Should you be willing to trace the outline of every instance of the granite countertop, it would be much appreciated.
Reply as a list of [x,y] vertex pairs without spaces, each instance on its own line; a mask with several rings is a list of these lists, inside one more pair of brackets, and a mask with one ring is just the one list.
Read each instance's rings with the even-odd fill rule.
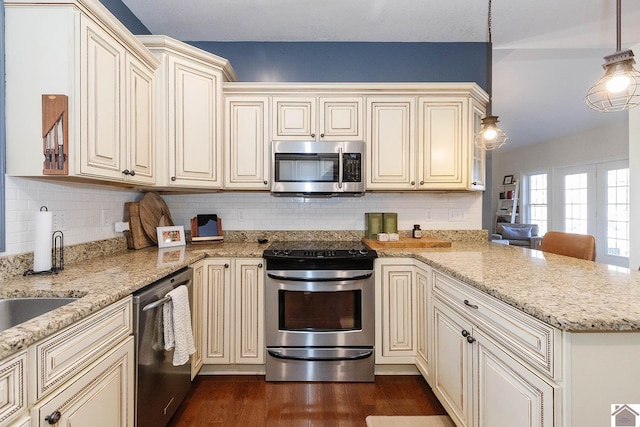
[[248,243],[218,243],[205,245],[191,245],[181,248],[167,248],[159,251],[156,247],[139,250],[128,250],[94,258],[69,266],[55,275],[16,276],[2,283],[0,287],[0,298],[33,297],[78,297],[78,300],[9,329],[0,332],[0,359],[10,355],[119,300],[144,287],[207,256],[216,257],[261,257],[268,244]]
[[453,242],[451,248],[417,249],[391,249],[378,251],[379,256],[406,256],[415,258],[492,296],[558,329],[575,332],[640,331],[640,273],[629,269],[532,250],[487,242]]
[[[415,258],[553,326],[566,331],[640,331],[640,273],[617,267],[483,241],[467,242],[453,241],[451,248],[382,249],[377,251],[380,257],[410,257]],[[16,276],[4,282],[0,288],[0,298],[39,296],[79,297],[76,301],[0,333],[0,359],[19,351],[77,321],[186,266],[206,257],[239,257],[260,258],[269,244],[247,243],[218,243],[206,245],[189,245],[183,248],[127,250],[86,260],[67,267],[57,275]]]

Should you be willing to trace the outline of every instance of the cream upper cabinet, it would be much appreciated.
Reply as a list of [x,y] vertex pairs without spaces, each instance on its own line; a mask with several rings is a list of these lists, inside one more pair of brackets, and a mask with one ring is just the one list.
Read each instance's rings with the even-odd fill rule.
[[158,186],[210,189],[221,189],[223,184],[222,114],[223,108],[222,82],[236,77],[228,62],[224,59],[165,36],[138,36],[144,44],[159,59],[161,64],[156,76],[157,119],[158,173]]
[[468,185],[469,163],[469,130],[464,120],[467,116],[468,100],[464,98],[447,98],[432,97],[419,99],[418,142],[418,172],[419,176],[418,189],[466,189]]
[[228,189],[255,190],[269,190],[270,162],[269,138],[268,134],[269,124],[269,98],[265,96],[226,96],[225,101],[225,161],[224,165],[225,173],[224,187]]
[[470,87],[444,89],[437,92],[418,85],[410,92],[416,96],[372,96],[367,98],[368,139],[367,168],[367,190],[484,190],[484,151],[474,151],[473,138],[475,131],[474,125],[478,114],[482,114],[483,93]]
[[472,149],[473,157],[471,171],[471,181],[470,185],[473,190],[485,190],[486,186],[486,151],[475,145],[475,137],[479,132],[481,128],[481,121],[485,114],[484,108],[477,102],[475,100],[473,103],[472,123],[473,133],[470,138],[474,141],[472,144]]
[[67,129],[61,130],[61,134],[68,133],[67,147],[62,158],[68,169],[68,176],[54,170],[55,176],[82,177],[107,181],[154,184],[153,125],[153,74],[159,62],[99,2],[87,1],[80,5],[74,1],[32,3],[19,0],[5,2],[6,17],[7,149],[7,173],[16,176],[51,176],[44,172],[43,137],[46,131],[42,129],[43,120],[42,95],[67,95]]
[[415,188],[415,97],[390,97],[367,97],[367,111],[369,135],[366,155],[367,161],[366,173],[367,179],[366,188],[370,190],[410,190]]
[[306,139],[315,140],[364,140],[363,125],[363,102],[362,97],[354,96],[338,96],[325,95],[321,96],[272,96],[272,140],[302,140]]

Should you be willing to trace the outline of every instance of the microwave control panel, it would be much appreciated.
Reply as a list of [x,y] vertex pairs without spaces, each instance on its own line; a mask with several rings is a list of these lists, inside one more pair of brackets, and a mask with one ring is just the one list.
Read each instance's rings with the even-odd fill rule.
[[361,170],[362,161],[360,153],[343,153],[343,182],[361,182],[362,177]]

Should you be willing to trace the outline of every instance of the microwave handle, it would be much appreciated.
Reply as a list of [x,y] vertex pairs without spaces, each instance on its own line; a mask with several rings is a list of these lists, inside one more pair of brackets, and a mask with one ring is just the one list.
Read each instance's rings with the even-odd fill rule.
[[338,177],[339,175],[338,182],[338,186],[341,190],[343,186],[343,177],[344,169],[343,160],[344,162],[343,155],[343,147],[339,148],[339,166]]

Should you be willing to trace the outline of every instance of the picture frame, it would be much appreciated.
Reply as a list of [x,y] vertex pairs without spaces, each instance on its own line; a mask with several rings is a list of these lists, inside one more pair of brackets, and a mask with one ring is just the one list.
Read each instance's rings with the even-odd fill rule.
[[183,226],[168,226],[164,227],[156,227],[158,247],[161,248],[179,246],[186,246],[186,240]]
[[503,185],[509,185],[514,183],[514,176],[512,175],[505,175],[503,179]]

